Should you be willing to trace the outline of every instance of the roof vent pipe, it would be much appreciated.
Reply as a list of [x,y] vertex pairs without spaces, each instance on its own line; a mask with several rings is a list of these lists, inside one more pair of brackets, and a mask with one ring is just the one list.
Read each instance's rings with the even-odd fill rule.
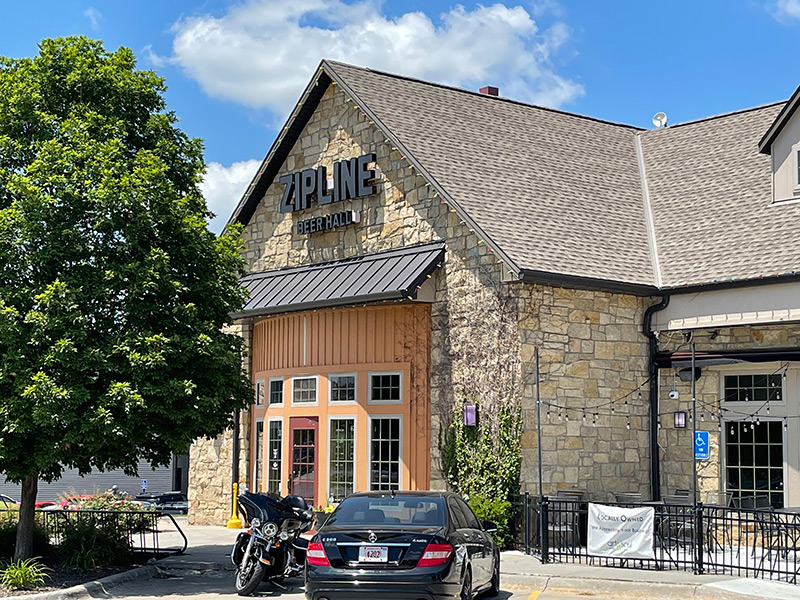
[[484,86],[479,89],[479,92],[482,94],[494,96],[498,96],[499,92],[499,88],[492,86]]

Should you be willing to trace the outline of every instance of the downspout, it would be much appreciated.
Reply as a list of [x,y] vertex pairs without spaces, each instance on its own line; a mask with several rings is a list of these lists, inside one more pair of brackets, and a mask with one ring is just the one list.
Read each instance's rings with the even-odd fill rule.
[[660,500],[660,468],[658,438],[658,366],[656,362],[658,347],[658,340],[656,334],[651,330],[651,326],[653,314],[667,307],[670,300],[670,295],[663,295],[659,302],[648,307],[645,311],[643,319],[642,332],[648,339],[649,350],[648,354],[649,406],[650,478],[650,490],[651,500],[655,501]]

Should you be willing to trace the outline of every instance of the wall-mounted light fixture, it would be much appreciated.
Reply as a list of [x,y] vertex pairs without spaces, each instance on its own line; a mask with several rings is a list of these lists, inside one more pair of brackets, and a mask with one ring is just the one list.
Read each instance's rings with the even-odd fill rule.
[[687,413],[684,411],[679,411],[674,413],[674,428],[686,428]]
[[468,404],[463,407],[463,425],[472,427],[477,426],[477,406],[473,404]]

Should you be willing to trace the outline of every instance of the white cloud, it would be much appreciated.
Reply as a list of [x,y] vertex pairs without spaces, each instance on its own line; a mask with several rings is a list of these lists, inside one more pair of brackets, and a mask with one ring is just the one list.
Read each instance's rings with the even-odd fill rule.
[[98,27],[98,25],[103,16],[95,7],[90,7],[84,11],[84,15],[90,20],[92,30],[96,30]]
[[776,14],[779,18],[784,17],[800,19],[800,0],[778,0],[775,5],[775,10]]
[[204,180],[200,187],[210,209],[216,216],[209,222],[209,228],[215,233],[220,233],[224,227],[241,197],[261,164],[260,160],[253,159],[233,163],[228,168],[217,162],[208,163]]
[[422,12],[409,12],[393,18],[383,15],[378,0],[368,0],[348,4],[341,0],[249,0],[232,7],[222,16],[201,15],[184,19],[175,24],[172,59],[211,96],[232,100],[250,107],[267,108],[285,115],[298,97],[321,58],[328,58],[473,89],[487,84],[499,86],[503,96],[557,107],[583,94],[583,86],[555,73],[549,59],[568,39],[571,31],[561,22],[542,32],[531,13],[521,6],[509,7],[499,3],[470,10],[458,5],[434,20]]

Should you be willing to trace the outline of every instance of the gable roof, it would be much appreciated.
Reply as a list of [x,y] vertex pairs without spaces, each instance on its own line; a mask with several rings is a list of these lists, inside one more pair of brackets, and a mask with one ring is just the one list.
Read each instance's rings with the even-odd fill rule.
[[759,152],[766,154],[770,154],[772,144],[800,105],[800,85],[785,104],[759,142]]
[[770,208],[771,178],[769,158],[759,154],[757,140],[788,104],[779,103],[661,129],[647,130],[330,61],[323,61],[229,221],[247,223],[329,85],[339,85],[350,100],[377,125],[458,214],[522,280],[645,294],[731,281],[793,276],[800,260],[800,236],[791,235],[791,225],[800,214],[800,205]]

